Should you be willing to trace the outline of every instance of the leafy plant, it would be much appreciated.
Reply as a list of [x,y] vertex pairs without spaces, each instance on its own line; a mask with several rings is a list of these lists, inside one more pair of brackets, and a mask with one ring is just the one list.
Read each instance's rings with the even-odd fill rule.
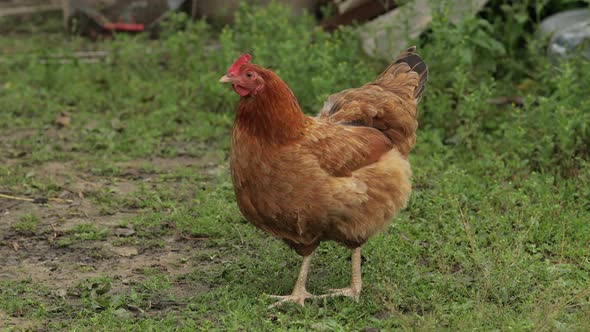
[[125,303],[125,297],[117,294],[111,294],[112,284],[112,279],[105,277],[88,278],[75,287],[69,292],[81,297],[86,306],[93,311],[102,310],[114,310],[122,307]]

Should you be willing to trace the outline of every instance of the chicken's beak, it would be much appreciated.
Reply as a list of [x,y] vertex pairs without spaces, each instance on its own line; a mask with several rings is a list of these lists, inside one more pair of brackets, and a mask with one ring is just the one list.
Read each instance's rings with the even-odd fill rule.
[[232,83],[233,81],[234,80],[226,75],[225,75],[221,77],[219,81],[221,83]]

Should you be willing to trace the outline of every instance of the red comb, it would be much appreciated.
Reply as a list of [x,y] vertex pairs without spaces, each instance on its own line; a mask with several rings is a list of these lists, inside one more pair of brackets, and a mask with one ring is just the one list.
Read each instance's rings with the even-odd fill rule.
[[247,63],[250,61],[251,57],[251,55],[246,53],[244,54],[243,54],[231,65],[228,71],[228,73],[237,74],[239,73],[239,69],[242,65]]

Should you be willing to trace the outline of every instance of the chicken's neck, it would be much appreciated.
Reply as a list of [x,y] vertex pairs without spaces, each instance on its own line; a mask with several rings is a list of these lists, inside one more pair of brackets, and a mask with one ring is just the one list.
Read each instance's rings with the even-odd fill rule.
[[253,138],[261,140],[271,144],[284,144],[296,139],[300,136],[306,122],[306,116],[302,113],[295,97],[286,84],[282,82],[267,82],[265,87],[255,96],[242,97],[239,102],[235,123],[235,129],[240,130],[249,134]]

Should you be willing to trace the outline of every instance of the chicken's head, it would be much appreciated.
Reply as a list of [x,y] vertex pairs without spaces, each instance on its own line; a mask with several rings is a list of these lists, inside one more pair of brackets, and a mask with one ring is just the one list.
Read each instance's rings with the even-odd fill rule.
[[222,76],[219,82],[224,83],[231,83],[234,91],[243,97],[256,95],[264,86],[264,81],[260,74],[257,70],[257,66],[250,64],[251,54],[243,54],[231,65],[226,74],[227,75]]

